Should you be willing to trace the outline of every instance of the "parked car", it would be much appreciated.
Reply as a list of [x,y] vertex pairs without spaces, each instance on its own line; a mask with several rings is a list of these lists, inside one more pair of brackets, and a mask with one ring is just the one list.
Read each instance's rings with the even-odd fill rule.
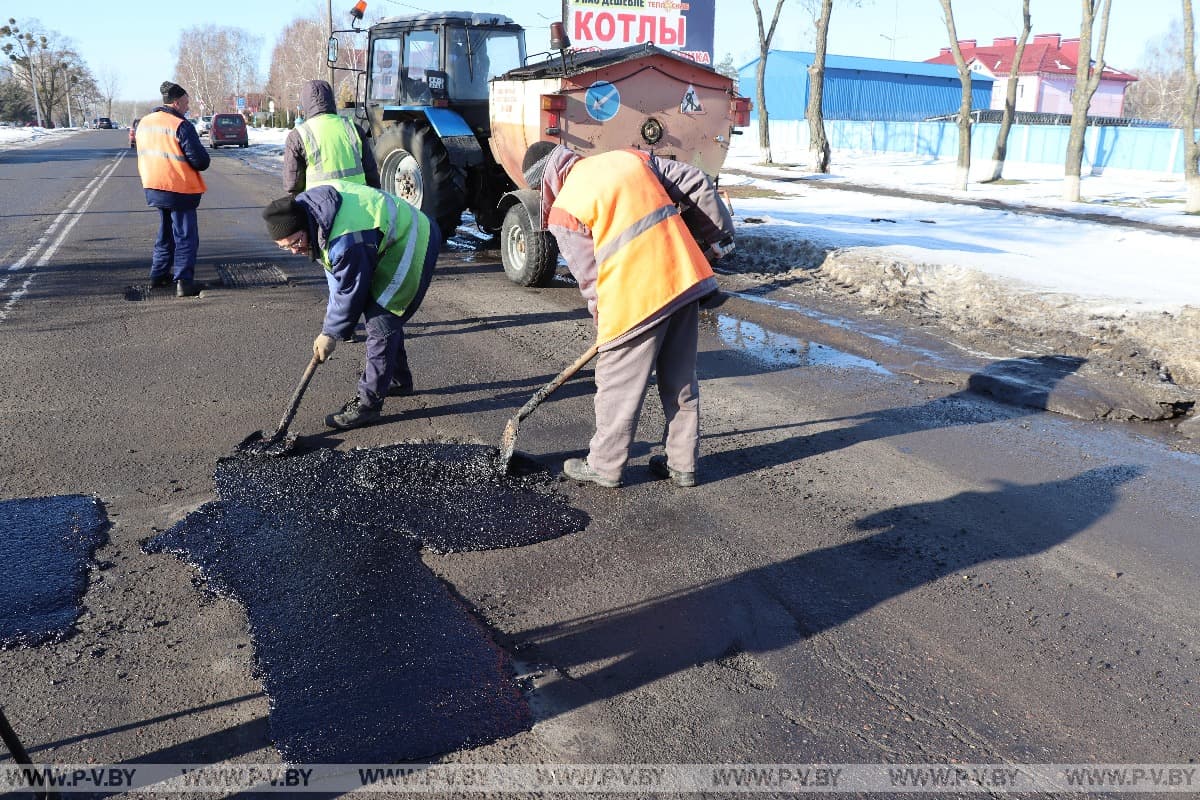
[[136,132],[140,118],[135,118],[129,128],[129,145],[131,149],[136,149]]
[[116,127],[111,119],[106,117],[102,117],[97,120],[96,127],[100,129],[113,129]]
[[198,134],[202,136],[210,133],[212,125],[212,115],[205,116],[201,116],[195,125]]
[[229,113],[213,115],[209,134],[211,147],[216,149],[224,145],[236,145],[243,148],[248,147],[248,136],[247,127],[244,119],[240,114]]

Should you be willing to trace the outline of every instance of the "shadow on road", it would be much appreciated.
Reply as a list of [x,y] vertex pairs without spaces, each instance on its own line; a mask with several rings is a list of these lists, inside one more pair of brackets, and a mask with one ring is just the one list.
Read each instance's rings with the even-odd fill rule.
[[1105,517],[1118,502],[1121,488],[1143,472],[1137,465],[1097,468],[1063,480],[1026,485],[1005,483],[990,491],[966,491],[942,500],[900,506],[856,520],[857,529],[874,532],[856,540],[799,554],[782,562],[584,617],[520,632],[512,640],[532,646],[537,659],[566,670],[589,689],[588,703],[625,694],[688,668],[738,653],[761,653],[783,648],[845,623],[884,603],[928,584],[988,562],[1021,559],[1051,550]]
[[[784,439],[701,457],[700,469],[706,482],[733,478],[867,442],[928,430],[985,423],[995,420],[995,413],[979,407],[979,395],[989,395],[1016,405],[1009,413],[1017,417],[1045,410],[1051,393],[1061,380],[1077,371],[1087,361],[1081,358],[1061,356],[1046,356],[1033,359],[1012,359],[995,362],[969,378],[967,389],[915,406],[889,409],[840,418],[795,423],[795,427],[809,428],[817,424],[846,423],[839,427],[800,433]],[[708,433],[703,438],[719,438],[730,433]]]

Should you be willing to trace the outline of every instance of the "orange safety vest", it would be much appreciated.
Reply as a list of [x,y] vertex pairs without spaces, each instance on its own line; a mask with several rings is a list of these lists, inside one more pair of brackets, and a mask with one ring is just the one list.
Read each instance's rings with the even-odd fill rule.
[[184,120],[169,112],[157,111],[143,117],[137,128],[137,146],[138,168],[144,188],[186,194],[203,194],[206,190],[206,185],[200,173],[187,161],[176,134]]
[[584,158],[574,164],[551,209],[549,222],[562,224],[561,212],[572,216],[591,228],[597,264],[597,344],[604,345],[648,320],[689,289],[714,274],[668,194],[649,165],[649,153],[621,149]]

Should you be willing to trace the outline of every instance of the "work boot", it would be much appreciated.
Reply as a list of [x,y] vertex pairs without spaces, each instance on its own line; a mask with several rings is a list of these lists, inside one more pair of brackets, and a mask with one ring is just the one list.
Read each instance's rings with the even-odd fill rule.
[[696,486],[696,472],[684,472],[670,467],[665,455],[654,455],[649,460],[649,469],[652,474],[660,478],[668,478],[677,486],[683,488],[690,488]]
[[170,272],[159,275],[150,275],[150,286],[152,289],[169,287],[174,281]]
[[343,430],[347,430],[372,424],[378,420],[381,413],[380,408],[374,408],[364,405],[360,398],[356,396],[342,407],[340,411],[326,417],[325,422],[328,427]]
[[571,479],[582,482],[590,482],[606,488],[617,488],[621,486],[620,478],[615,480],[602,477],[591,468],[586,459],[569,459],[564,462],[563,471]]
[[176,282],[176,298],[194,297],[198,295],[200,291],[199,285],[192,280],[181,279]]

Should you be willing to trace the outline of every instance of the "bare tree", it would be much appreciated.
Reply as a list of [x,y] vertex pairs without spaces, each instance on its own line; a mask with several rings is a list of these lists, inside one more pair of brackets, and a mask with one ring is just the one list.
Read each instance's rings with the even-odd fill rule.
[[235,110],[235,98],[253,87],[257,80],[256,67],[261,40],[242,29],[215,25],[189,27],[181,33],[175,78],[197,102],[201,114]]
[[98,82],[99,100],[103,102],[106,110],[104,116],[113,117],[113,100],[121,88],[119,75],[113,67],[106,66],[101,69]]
[[[1072,95],[1072,115],[1066,154],[1064,192],[1064,200],[1078,203],[1081,198],[1081,172],[1087,122],[1087,113],[1105,68],[1104,53],[1112,0],[1081,0],[1082,13],[1075,86]],[[1098,12],[1100,17],[1099,31],[1094,30]],[[1095,39],[1095,60],[1092,59],[1094,35]]]
[[[267,94],[275,100],[280,109],[294,110],[298,106],[300,86],[309,80],[328,79],[328,67],[326,59],[327,23],[319,17],[299,17],[288,24],[280,34],[272,53],[267,84]],[[351,48],[339,48],[339,54],[343,51]]]
[[1183,98],[1186,84],[1183,29],[1181,19],[1172,19],[1166,32],[1160,38],[1148,42],[1136,72],[1138,79],[1127,91],[1124,109],[1127,116],[1143,119],[1169,122],[1174,125],[1182,126]]
[[769,132],[769,118],[765,95],[765,73],[770,46],[778,21],[781,10],[785,0],[778,0],[769,27],[764,28],[764,22],[758,0],[752,0],[756,16],[758,29],[759,59],[757,67],[756,99],[758,111],[759,141],[762,162],[766,164],[774,164],[771,152]]
[[1186,81],[1186,88],[1183,99],[1183,133],[1185,141],[1184,171],[1187,188],[1186,212],[1192,214],[1200,213],[1200,142],[1197,138],[1198,106],[1200,102],[1200,80],[1198,82],[1195,44],[1196,34],[1192,0],[1182,0],[1184,35],[1184,54]]
[[257,89],[260,84],[258,73],[258,61],[263,42],[262,38],[242,29],[234,28],[228,30],[227,35],[230,49],[228,63],[229,79],[236,97],[243,97],[247,92]]
[[959,135],[958,152],[955,187],[961,190],[967,189],[971,157],[971,120],[972,88],[971,73],[964,59],[958,41],[951,0],[940,0],[955,62],[962,89],[960,109],[957,118]]
[[1014,118],[1021,63],[1026,44],[1031,31],[1030,0],[1023,0],[1023,25],[1009,73],[1003,114],[993,154],[993,161],[990,181],[1001,180],[1007,151],[1007,143]]
[[802,0],[813,19],[815,31],[814,54],[813,60],[808,69],[808,96],[806,114],[809,130],[809,169],[818,173],[828,173],[831,154],[831,150],[825,130],[822,105],[823,101],[823,82],[827,49],[828,29],[834,0]]
[[45,121],[40,98],[38,94],[38,85],[36,73],[36,54],[40,51],[44,52],[48,45],[48,37],[44,34],[35,34],[28,31],[22,32],[18,26],[16,19],[10,18],[7,25],[0,27],[0,37],[7,39],[2,49],[12,63],[14,77],[28,86],[32,95],[36,120],[39,127],[44,127]]
[[[809,127],[809,167],[813,172],[828,173],[831,154],[823,120],[823,87],[827,48],[828,33],[833,4],[833,0],[800,0],[812,20],[814,28],[814,56],[812,64],[808,68],[808,84],[809,92],[806,110],[806,117]],[[839,5],[856,7],[861,5],[861,0],[846,0]]]

